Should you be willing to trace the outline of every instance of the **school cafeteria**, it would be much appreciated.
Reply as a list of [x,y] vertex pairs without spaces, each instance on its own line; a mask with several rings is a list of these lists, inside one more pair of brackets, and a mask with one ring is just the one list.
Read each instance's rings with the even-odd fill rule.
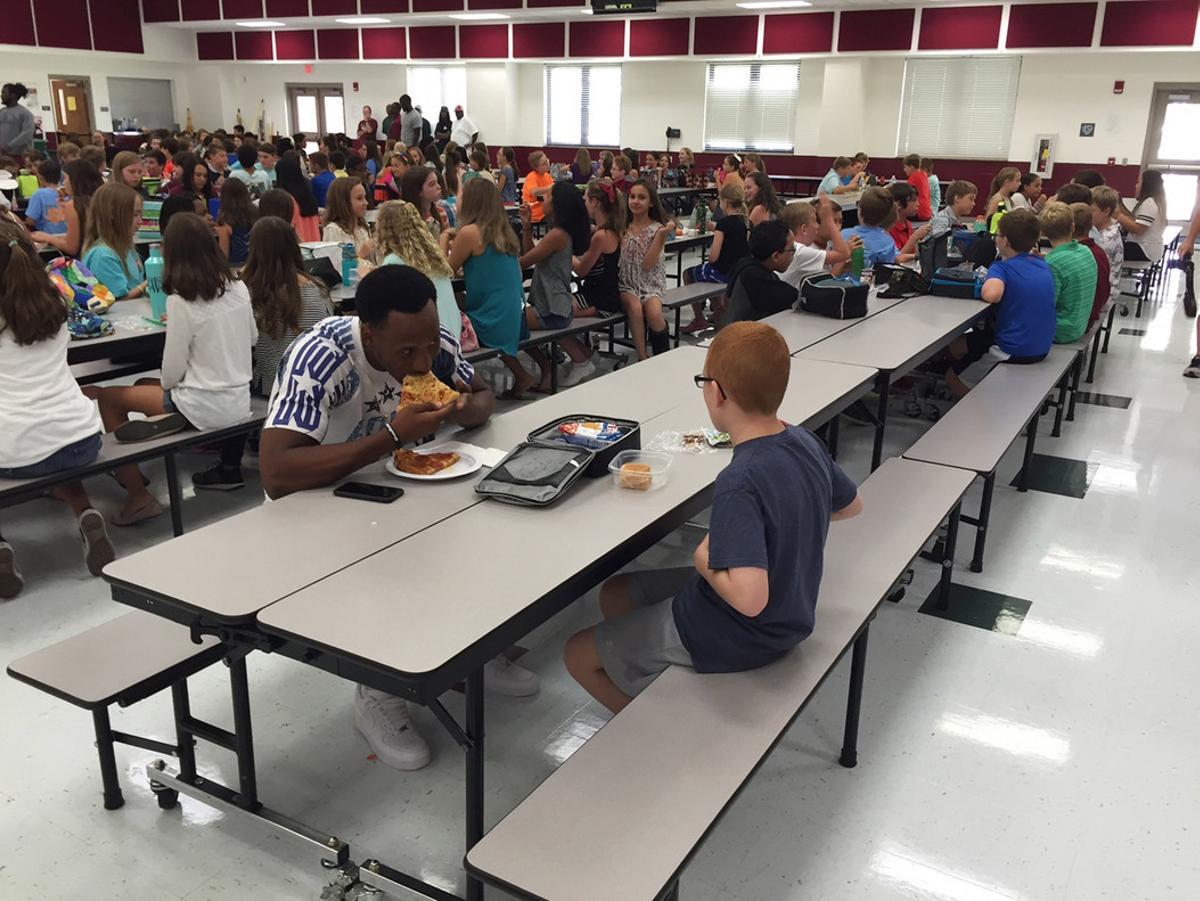
[[2,900],[77,901],[1159,901],[1200,898],[1200,584],[1188,531],[1200,520],[1200,343],[1193,256],[1200,233],[1200,0],[6,0],[0,9],[0,648]]

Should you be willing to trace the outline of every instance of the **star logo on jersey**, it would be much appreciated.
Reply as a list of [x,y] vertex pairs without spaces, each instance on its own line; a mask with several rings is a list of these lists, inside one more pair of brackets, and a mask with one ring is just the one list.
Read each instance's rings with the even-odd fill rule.
[[381,413],[381,402],[378,397],[366,403],[366,410],[370,412]]
[[383,387],[379,397],[384,404],[397,398],[398,394],[394,386],[390,382]]

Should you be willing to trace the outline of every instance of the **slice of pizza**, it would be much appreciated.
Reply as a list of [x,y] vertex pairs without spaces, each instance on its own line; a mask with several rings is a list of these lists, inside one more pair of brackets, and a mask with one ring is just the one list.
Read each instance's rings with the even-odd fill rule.
[[401,408],[417,404],[429,403],[440,407],[457,400],[460,395],[457,391],[447,386],[430,371],[421,375],[410,375],[405,377],[402,382],[400,404]]
[[404,449],[397,449],[392,456],[395,467],[401,471],[409,474],[426,476],[435,474],[451,467],[461,459],[457,453],[442,453],[438,452],[420,453]]

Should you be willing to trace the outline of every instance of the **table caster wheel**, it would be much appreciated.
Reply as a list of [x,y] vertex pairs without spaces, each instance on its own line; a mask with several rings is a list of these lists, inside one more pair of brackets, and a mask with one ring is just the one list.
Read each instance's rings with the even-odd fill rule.
[[163,810],[173,810],[178,804],[178,792],[164,787],[156,788],[152,786],[158,806]]
[[925,410],[925,417],[931,422],[936,422],[940,419],[941,413],[940,409],[932,405],[928,405]]
[[1119,310],[1121,317],[1128,317],[1130,312],[1129,307],[1123,305]]
[[914,401],[907,401],[904,407],[904,411],[907,416],[911,418],[919,418],[921,414],[921,408],[920,404]]

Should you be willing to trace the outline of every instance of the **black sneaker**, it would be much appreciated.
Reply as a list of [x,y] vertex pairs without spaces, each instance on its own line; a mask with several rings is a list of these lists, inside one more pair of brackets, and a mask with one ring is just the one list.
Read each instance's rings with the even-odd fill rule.
[[134,443],[146,441],[175,433],[187,428],[188,422],[184,416],[176,411],[126,422],[116,428],[113,433],[117,441],[123,443]]
[[192,475],[193,486],[198,490],[207,490],[228,491],[242,488],[246,485],[240,468],[227,469],[218,463],[206,470]]
[[1193,357],[1190,364],[1184,371],[1183,375],[1187,378],[1200,379],[1200,355],[1198,355]]

